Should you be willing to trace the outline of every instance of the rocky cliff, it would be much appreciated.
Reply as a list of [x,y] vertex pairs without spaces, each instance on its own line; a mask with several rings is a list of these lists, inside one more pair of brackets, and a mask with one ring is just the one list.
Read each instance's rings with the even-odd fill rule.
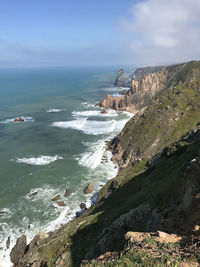
[[130,87],[131,89],[131,82],[133,79],[136,80],[141,78],[145,75],[151,73],[157,72],[161,72],[165,67],[166,66],[149,66],[151,67],[138,68],[131,74],[129,75],[122,69],[119,70],[116,77],[114,84],[118,86],[125,87]]
[[[51,267],[55,266],[60,267],[82,266],[95,267],[107,266],[111,267],[118,266],[199,266],[200,260],[200,175],[200,69],[200,62],[192,62],[165,68],[167,72],[162,82],[165,86],[147,107],[144,112],[133,117],[126,125],[122,132],[108,144],[114,154],[113,159],[117,161],[121,169],[116,177],[108,181],[98,194],[98,202],[79,217],[71,221],[56,231],[47,234],[39,233],[23,251],[23,257],[17,260],[16,266],[25,267]],[[139,86],[136,82],[134,91],[139,91]],[[156,90],[158,83],[152,86]]]
[[[128,122],[120,134],[109,143],[109,146],[113,153],[113,158],[119,165],[121,169],[126,168],[131,162],[151,157],[166,145],[175,140],[181,137],[181,133],[185,132],[194,126],[198,118],[200,96],[199,95],[200,85],[199,81],[200,71],[200,62],[191,62],[186,64],[181,64],[167,67],[163,72],[159,73],[159,83],[156,78],[149,83],[148,79],[144,81],[145,76],[140,81],[144,89],[146,84],[148,89],[150,85],[154,92],[158,92],[158,88],[161,88],[160,82],[162,85],[162,91],[142,113],[135,116]],[[137,81],[133,81],[134,86],[131,90],[135,92],[139,90],[140,86]],[[156,77],[157,73],[156,73],[146,75]]]
[[138,111],[147,106],[155,95],[165,87],[166,80],[167,76],[167,71],[163,70],[162,72],[157,72],[146,74],[141,78],[137,80],[133,80],[130,82],[131,86],[131,89],[126,92],[125,94],[120,97],[113,97],[109,95],[106,95],[102,101],[98,103],[99,106],[105,109],[109,109],[109,108],[121,111],[126,111],[134,113],[138,112]]

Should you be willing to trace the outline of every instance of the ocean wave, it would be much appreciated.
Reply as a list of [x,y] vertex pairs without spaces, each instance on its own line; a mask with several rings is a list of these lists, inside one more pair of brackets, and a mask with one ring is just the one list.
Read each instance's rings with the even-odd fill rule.
[[2,121],[0,121],[0,123],[6,124],[11,123],[15,123],[14,120],[20,118],[21,118],[25,121],[22,122],[34,122],[34,121],[33,117],[24,116],[21,116],[17,117],[6,119]]
[[81,156],[76,158],[78,161],[80,165],[90,168],[94,169],[95,168],[101,164],[101,162],[104,152],[105,154],[106,147],[105,140],[98,140],[97,142],[90,144],[89,143],[89,147],[86,152],[80,155]]
[[83,102],[80,104],[86,108],[91,107],[95,107],[96,108],[95,104],[92,104],[87,102]]
[[51,126],[62,128],[69,128],[83,131],[86,134],[94,135],[98,135],[105,134],[113,132],[114,129],[117,122],[116,121],[116,120],[107,121],[103,121],[87,120],[87,118],[85,119],[78,119],[70,121],[56,122],[52,123]]
[[63,158],[57,155],[53,156],[46,156],[42,155],[38,157],[22,158],[16,158],[16,162],[19,163],[23,163],[31,165],[36,165],[40,166],[43,165],[47,165],[59,159],[63,159]]
[[65,109],[61,109],[53,108],[46,111],[49,113],[55,113],[63,111]]
[[102,114],[101,111],[102,110],[96,110],[80,111],[73,111],[72,114],[73,116],[78,117],[88,117],[92,116],[105,117],[114,117],[118,116],[117,112],[113,110],[108,109],[106,114]]
[[130,90],[130,88],[128,87],[119,87],[118,86],[114,87],[105,88],[102,90],[107,91],[114,92],[126,90]]

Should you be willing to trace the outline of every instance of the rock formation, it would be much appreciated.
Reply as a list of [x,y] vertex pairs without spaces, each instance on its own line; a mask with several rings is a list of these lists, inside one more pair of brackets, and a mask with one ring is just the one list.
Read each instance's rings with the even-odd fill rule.
[[24,256],[27,244],[26,237],[27,236],[23,235],[22,236],[18,238],[16,244],[11,251],[10,256],[10,258],[12,262],[15,265],[13,266],[18,266],[18,264],[22,257]]
[[24,120],[24,119],[20,117],[15,119],[14,118],[14,122],[23,122]]
[[87,194],[91,193],[93,190],[93,184],[91,180],[90,182],[84,189],[84,193]]
[[123,69],[120,69],[117,74],[117,76],[114,84],[118,86],[126,87],[130,87],[131,83],[131,78],[127,75]]
[[65,197],[69,197],[71,193],[70,189],[66,189],[64,196]]
[[118,97],[113,97],[108,94],[106,95],[102,101],[97,104],[98,105],[104,109],[112,109],[122,111],[126,111],[134,113],[138,112],[138,111],[147,106],[155,95],[164,88],[167,76],[167,73],[164,69],[162,72],[158,72],[150,73],[145,75],[141,78],[137,80],[132,80],[131,83],[131,89],[124,93],[122,96]]
[[55,196],[50,200],[52,201],[56,201],[60,199],[61,197],[61,195],[57,195]]

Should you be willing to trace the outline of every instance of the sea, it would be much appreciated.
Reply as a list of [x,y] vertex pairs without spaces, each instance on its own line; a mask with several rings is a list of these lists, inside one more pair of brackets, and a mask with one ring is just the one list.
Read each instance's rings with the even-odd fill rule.
[[[108,93],[114,96],[118,96],[120,91],[124,89],[113,85],[118,68],[114,67],[72,68],[66,67],[46,68],[0,69],[0,267],[7,267],[12,266],[9,255],[12,248],[15,244],[18,237],[25,234],[28,242],[40,231],[52,231],[58,228],[63,224],[74,218],[76,212],[80,211],[80,203],[84,202],[88,208],[95,200],[96,194],[105,183],[116,175],[118,171],[117,166],[111,161],[112,153],[106,150],[106,141],[111,139],[121,131],[126,123],[133,115],[126,112],[117,112],[109,109],[107,114],[102,114],[100,108],[94,105]],[[91,180],[93,184],[93,192],[89,194],[84,194],[83,190]],[[60,200],[64,202],[65,206],[61,207],[51,199],[58,194],[62,196]],[[64,197],[66,189],[70,189],[71,193],[69,197]],[[18,117],[23,118],[24,122],[13,122]]]

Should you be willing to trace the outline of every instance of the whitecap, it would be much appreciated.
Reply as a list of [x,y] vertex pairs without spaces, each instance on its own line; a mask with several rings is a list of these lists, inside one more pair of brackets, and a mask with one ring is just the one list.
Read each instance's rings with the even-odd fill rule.
[[113,92],[117,91],[130,90],[130,88],[128,87],[121,87],[115,86],[117,87],[111,87],[102,89],[105,91],[108,91]]
[[54,122],[50,125],[52,126],[62,128],[70,128],[80,130],[82,129],[87,120],[87,118],[83,119],[79,119],[70,121],[66,121]]
[[62,128],[70,128],[83,131],[85,134],[96,135],[105,134],[113,132],[114,129],[116,124],[116,120],[107,121],[103,121],[87,120],[87,118],[85,119],[77,119],[72,121],[54,122],[51,126]]
[[63,111],[65,109],[61,109],[53,108],[46,111],[49,113],[55,113]]
[[23,163],[31,165],[36,165],[40,166],[43,165],[47,165],[59,159],[63,159],[63,158],[57,155],[53,156],[46,156],[42,155],[38,157],[22,158],[16,158],[16,162],[21,163]]
[[87,117],[94,116],[98,117],[96,116],[101,117],[114,117],[118,116],[117,112],[113,110],[109,109],[106,114],[102,114],[101,111],[102,110],[96,110],[80,111],[73,111],[72,114],[74,117]]

